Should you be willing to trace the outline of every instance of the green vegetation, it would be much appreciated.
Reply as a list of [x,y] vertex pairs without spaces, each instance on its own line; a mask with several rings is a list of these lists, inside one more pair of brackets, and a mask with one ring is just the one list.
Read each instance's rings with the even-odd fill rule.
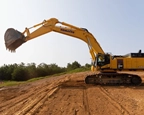
[[90,70],[91,65],[90,64],[86,64],[83,66],[82,66],[76,61],[72,62],[74,63],[69,63],[68,62],[67,67],[59,67],[58,65],[54,64],[48,64],[42,63],[36,66],[36,64],[34,63],[28,63],[26,66],[24,63],[18,64],[15,63],[15,64],[4,65],[0,67],[0,87],[5,86],[9,86],[17,84],[21,84],[23,83],[30,82],[41,79],[48,77],[57,76],[62,75],[68,73],[74,73],[79,72],[86,71]]
[[1,82],[0,83],[0,87],[7,86],[11,86],[21,84],[25,82],[12,81],[3,81]]

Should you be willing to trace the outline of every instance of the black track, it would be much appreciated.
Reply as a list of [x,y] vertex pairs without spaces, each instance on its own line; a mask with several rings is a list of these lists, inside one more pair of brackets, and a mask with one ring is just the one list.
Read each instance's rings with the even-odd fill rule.
[[103,85],[128,85],[137,86],[141,84],[142,83],[142,79],[137,75],[122,73],[98,73],[100,74],[88,75],[85,79],[85,83],[88,84]]

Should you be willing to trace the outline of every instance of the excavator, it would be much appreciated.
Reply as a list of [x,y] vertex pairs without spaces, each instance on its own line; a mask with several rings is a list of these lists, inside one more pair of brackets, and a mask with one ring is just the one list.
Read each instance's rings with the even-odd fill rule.
[[[105,53],[98,42],[95,38],[92,33],[89,32],[86,28],[82,28],[63,22],[60,21],[56,18],[50,18],[50,19],[42,21],[42,22],[28,28],[26,26],[25,31],[21,32],[13,28],[8,28],[5,33],[4,35],[5,45],[6,49],[12,52],[15,52],[17,48],[28,41],[48,33],[51,32],[55,32],[69,36],[79,39],[85,42],[88,46],[92,59],[92,63],[91,70],[95,72],[91,75],[87,75],[84,80],[86,84],[107,85],[132,85],[136,86],[141,85],[142,81],[141,77],[138,75],[134,73],[130,73],[129,71],[144,71],[144,53],[141,52],[141,49],[139,52],[135,53],[131,53],[124,55],[113,55],[109,53]],[[33,28],[33,31],[29,31],[32,30]]]

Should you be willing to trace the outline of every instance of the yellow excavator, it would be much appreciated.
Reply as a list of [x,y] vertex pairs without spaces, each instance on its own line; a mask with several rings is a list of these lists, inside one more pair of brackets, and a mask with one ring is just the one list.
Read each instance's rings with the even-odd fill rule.
[[[126,55],[112,55],[108,53],[105,53],[93,35],[85,28],[80,28],[64,22],[60,22],[59,20],[55,18],[50,18],[52,19],[44,20],[44,21],[29,28],[24,28],[26,29],[22,32],[21,32],[13,28],[8,28],[5,33],[4,37],[6,49],[7,49],[12,52],[15,52],[16,49],[24,43],[28,41],[33,39],[50,32],[56,32],[76,38],[77,38],[85,42],[88,46],[92,59],[92,65],[91,70],[93,71],[98,71],[93,73],[95,74],[87,75],[85,78],[85,83],[88,84],[109,85],[139,85],[143,82],[142,81],[141,77],[136,74],[131,74],[124,71],[143,71],[144,69],[144,53],[141,52],[141,49],[139,52],[135,53],[130,53]],[[31,29],[35,29],[31,32],[30,31]],[[56,24],[60,24],[60,26],[58,25]]]

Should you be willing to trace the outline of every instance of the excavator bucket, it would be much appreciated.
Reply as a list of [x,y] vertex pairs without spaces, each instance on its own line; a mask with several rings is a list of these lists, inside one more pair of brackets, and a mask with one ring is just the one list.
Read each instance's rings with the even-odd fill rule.
[[15,52],[16,49],[24,43],[25,43],[25,36],[20,32],[12,28],[10,28],[6,30],[4,37],[6,49],[7,49],[12,52]]

